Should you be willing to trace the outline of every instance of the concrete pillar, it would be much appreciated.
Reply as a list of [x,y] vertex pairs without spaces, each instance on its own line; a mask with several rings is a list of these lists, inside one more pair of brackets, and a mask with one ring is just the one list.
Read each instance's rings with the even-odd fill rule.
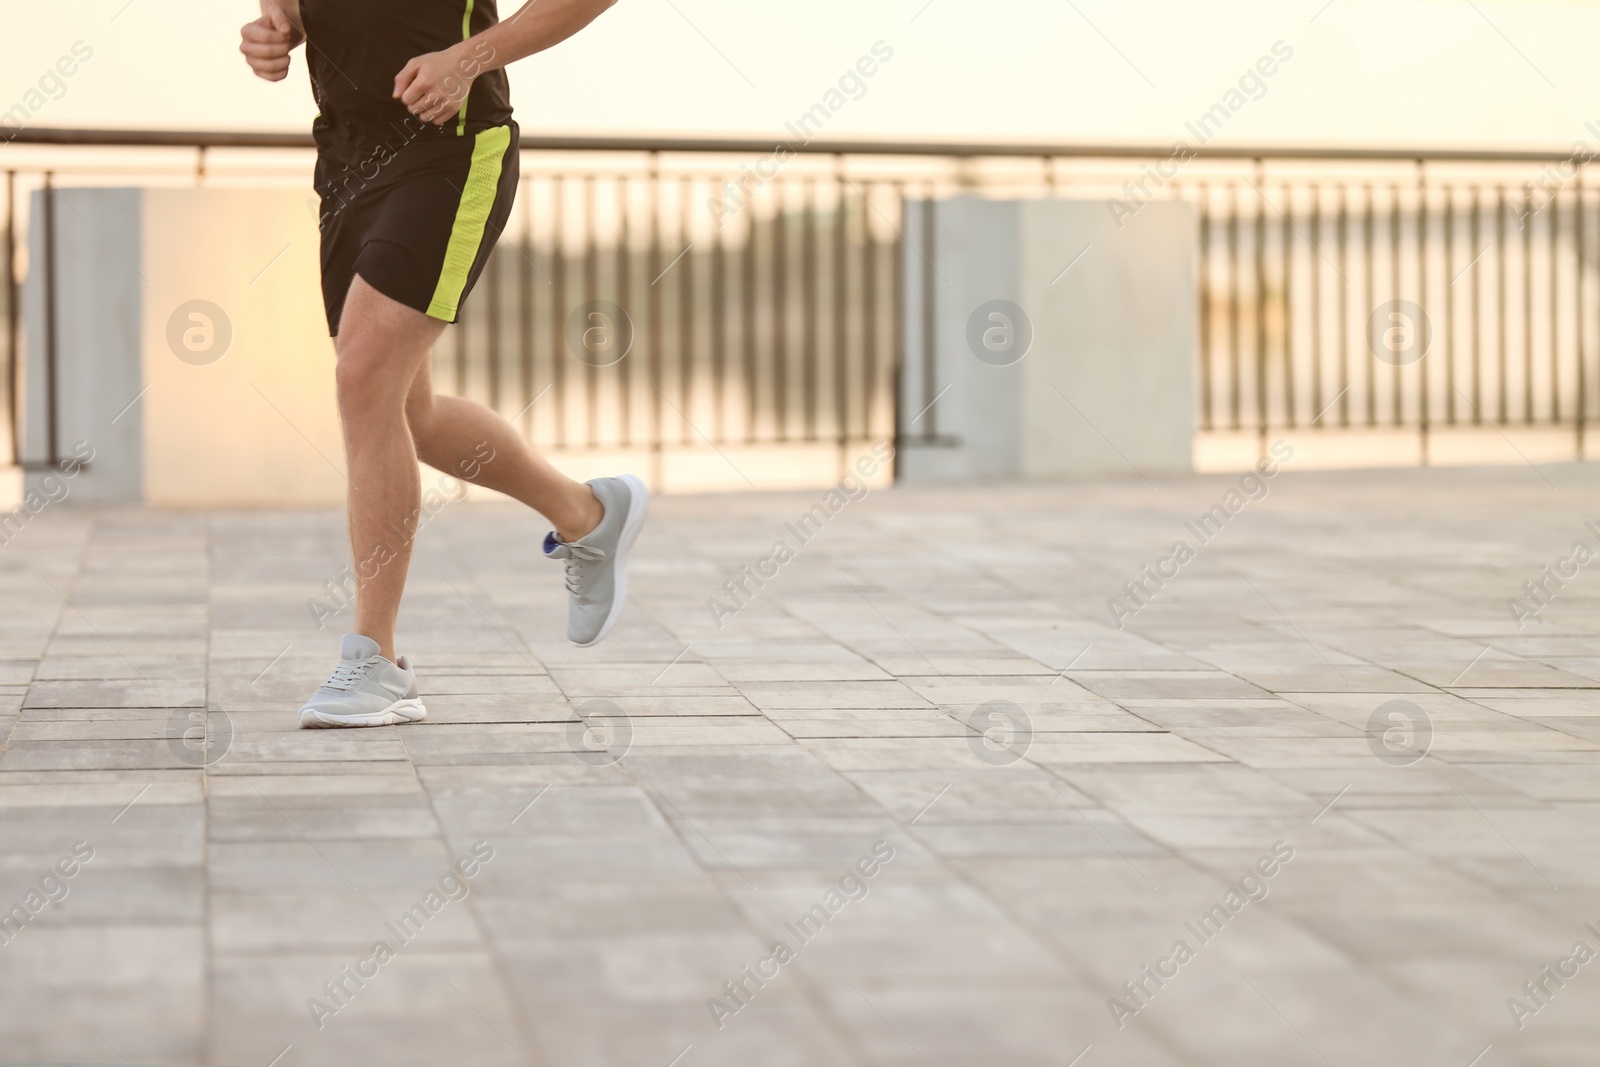
[[906,360],[901,379],[899,475],[907,483],[1004,479],[1149,476],[1190,471],[1194,436],[1194,369],[1198,340],[1198,225],[1192,206],[1177,202],[1149,203],[1119,228],[1101,201],[959,199],[908,202],[905,223]]
[[[144,293],[140,191],[132,189],[67,189],[54,192],[55,360],[54,445],[52,449],[45,319],[46,208],[43,191],[32,195],[29,234],[29,271],[23,294],[24,325],[22,443],[25,488],[52,500],[63,492],[79,502],[134,503],[143,497],[143,410],[136,400],[143,386],[140,325]],[[71,459],[93,456],[71,479],[63,478],[64,470],[74,470]]]
[[[67,483],[73,500],[175,506],[282,506],[339,504],[347,488],[334,394],[334,353],[320,309],[316,208],[305,192],[255,189],[66,189],[55,192],[57,450],[66,457],[80,441],[94,458]],[[25,448],[28,488],[37,490],[48,472],[37,469],[49,453],[46,404],[43,225],[31,226],[29,275],[25,297]],[[35,194],[31,219],[43,220],[42,194]]]

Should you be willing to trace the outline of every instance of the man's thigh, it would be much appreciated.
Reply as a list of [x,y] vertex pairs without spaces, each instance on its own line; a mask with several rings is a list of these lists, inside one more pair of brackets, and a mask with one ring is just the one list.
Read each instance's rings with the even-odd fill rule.
[[336,347],[341,361],[349,358],[386,363],[393,362],[396,373],[403,372],[408,383],[443,331],[446,324],[381,293],[358,274],[353,279],[346,297]]

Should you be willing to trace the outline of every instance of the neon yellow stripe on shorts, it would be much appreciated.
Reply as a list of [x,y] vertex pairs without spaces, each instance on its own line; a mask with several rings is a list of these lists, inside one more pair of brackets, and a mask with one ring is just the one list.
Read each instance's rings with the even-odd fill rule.
[[482,130],[476,134],[469,172],[453,224],[441,274],[427,312],[429,316],[449,321],[454,320],[474,262],[483,243],[486,225],[497,195],[504,156],[510,144],[511,128],[507,125]]

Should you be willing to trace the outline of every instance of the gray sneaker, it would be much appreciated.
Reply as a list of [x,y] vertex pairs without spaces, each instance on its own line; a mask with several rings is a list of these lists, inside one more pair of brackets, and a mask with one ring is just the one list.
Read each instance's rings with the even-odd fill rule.
[[381,726],[423,720],[426,715],[408,659],[403,656],[393,663],[381,656],[378,644],[367,636],[346,633],[341,641],[341,660],[328,681],[320,687],[299,713],[299,727],[310,728]]
[[566,561],[566,585],[569,592],[568,638],[578,646],[591,646],[606,636],[619,618],[627,596],[627,559],[648,513],[648,492],[641,480],[631,474],[618,477],[598,479],[588,482],[605,511],[597,528],[575,542],[562,542],[553,531],[544,538],[545,556]]

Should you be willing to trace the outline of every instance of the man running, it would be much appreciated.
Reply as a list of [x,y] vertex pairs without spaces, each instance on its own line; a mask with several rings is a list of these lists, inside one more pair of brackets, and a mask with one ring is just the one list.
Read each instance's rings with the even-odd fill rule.
[[495,0],[261,0],[262,17],[243,26],[241,50],[256,75],[273,82],[287,77],[291,52],[304,41],[319,116],[312,127],[318,150],[314,184],[320,197],[322,295],[337,354],[337,395],[347,457],[349,537],[358,584],[356,632],[342,637],[340,664],[299,713],[300,727],[376,726],[423,720],[426,715],[408,658],[395,655],[394,632],[422,501],[417,461],[507,494],[543,514],[554,528],[543,544],[545,556],[565,561],[569,600],[568,637],[578,645],[593,645],[612,629],[626,599],[626,560],[649,508],[645,486],[633,475],[575,483],[528,447],[508,421],[478,404],[433,392],[429,353],[447,324],[454,323],[509,216],[519,175],[518,127],[512,119],[505,65],[563,42],[599,16],[615,0],[531,0],[506,22],[498,22]]

